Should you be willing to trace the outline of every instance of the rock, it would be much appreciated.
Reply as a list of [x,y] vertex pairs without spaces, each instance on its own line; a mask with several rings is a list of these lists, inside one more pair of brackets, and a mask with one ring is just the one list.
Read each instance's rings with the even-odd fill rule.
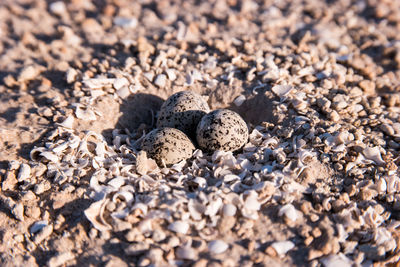
[[18,77],[18,82],[23,82],[32,80],[38,77],[38,76],[44,69],[44,67],[40,66],[41,67],[37,66],[31,65],[22,69]]
[[39,244],[51,235],[53,231],[53,225],[51,224],[44,226],[40,231],[35,234],[33,239],[34,243],[38,245]]
[[60,253],[55,256],[52,257],[48,262],[48,267],[58,267],[63,265],[68,261],[72,260],[76,257],[75,256],[72,252],[62,252],[64,253]]
[[364,80],[360,82],[359,85],[367,95],[371,95],[375,94],[375,87],[376,87],[374,82],[368,80]]
[[158,86],[160,88],[161,88],[165,87],[167,79],[166,75],[162,74],[158,74],[160,75],[157,75],[154,81],[154,84]]
[[14,172],[10,171],[9,170],[6,174],[4,179],[2,183],[2,190],[5,191],[14,189],[15,186],[18,182],[15,176]]

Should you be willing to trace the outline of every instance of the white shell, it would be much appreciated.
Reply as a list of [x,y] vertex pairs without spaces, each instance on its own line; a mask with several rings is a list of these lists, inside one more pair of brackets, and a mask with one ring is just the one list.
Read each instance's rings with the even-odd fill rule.
[[188,232],[189,228],[189,224],[187,222],[183,221],[176,221],[168,225],[168,230],[178,233],[185,234]]
[[223,253],[228,249],[229,245],[223,241],[221,240],[212,240],[208,245],[208,249],[210,253],[215,254],[219,254]]
[[243,95],[239,95],[233,102],[237,107],[238,105],[238,107],[242,105],[246,99],[247,98]]
[[96,117],[95,112],[88,108],[84,109],[82,106],[78,105],[76,108],[75,114],[77,118],[87,121],[91,121],[96,120]]
[[280,97],[284,97],[284,96],[288,95],[293,88],[291,85],[274,85],[271,90],[277,95]]
[[205,212],[204,213],[209,216],[212,217],[216,215],[221,207],[222,207],[222,199],[220,198],[215,199],[217,200],[211,201],[211,202],[206,208]]
[[37,221],[31,226],[30,231],[31,234],[34,234],[38,232],[46,226],[48,225],[48,221],[44,220],[40,221]]
[[178,248],[177,248],[176,252],[176,256],[180,259],[190,260],[194,260],[197,259],[198,255],[197,256],[197,251],[189,246],[182,246]]
[[73,128],[74,118],[72,115],[70,115],[61,123],[60,124],[61,126],[67,128],[71,129]]
[[112,229],[111,225],[106,222],[102,217],[105,207],[108,202],[107,200],[101,200],[91,204],[88,209],[85,210],[84,213],[87,218],[97,230],[102,231],[107,231]]
[[295,222],[298,218],[299,217],[298,212],[292,204],[287,204],[282,207],[281,208],[278,213],[278,216],[283,216],[292,221]]
[[24,181],[30,177],[31,173],[31,168],[28,164],[22,163],[24,164],[21,164],[17,178],[19,182],[20,182]]
[[138,20],[134,17],[115,17],[113,21],[116,26],[120,26],[125,28],[129,28],[131,29],[136,27],[138,23]]
[[385,161],[383,161],[379,148],[380,147],[368,147],[364,149],[363,152],[362,152],[365,157],[366,158],[375,162],[376,164],[381,165],[385,165]]
[[118,90],[125,86],[129,85],[129,81],[127,79],[123,77],[124,78],[119,78],[115,79],[113,83],[113,87],[117,90]]
[[92,89],[96,89],[101,88],[107,85],[111,85],[114,83],[115,79],[116,78],[91,78],[93,79],[89,79],[83,80],[84,85]]
[[278,241],[280,242],[275,242],[271,245],[280,257],[284,255],[289,251],[295,247],[295,245],[293,242],[289,241]]
[[324,267],[339,267],[337,266],[344,267],[351,267],[353,264],[353,262],[343,254],[341,253],[340,253],[336,255],[330,255],[320,260],[322,262]]
[[223,207],[223,212],[224,216],[235,216],[237,209],[235,205],[231,204],[225,204]]

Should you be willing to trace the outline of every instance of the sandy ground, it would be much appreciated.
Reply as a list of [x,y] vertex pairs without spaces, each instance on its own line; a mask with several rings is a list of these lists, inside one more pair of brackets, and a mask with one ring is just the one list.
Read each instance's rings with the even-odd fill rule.
[[[395,267],[399,260],[400,184],[397,171],[400,135],[398,110],[400,103],[400,6],[398,1],[267,1],[177,1],[71,0],[67,1],[33,0],[2,0],[0,4],[0,204],[0,265],[7,266],[234,266],[365,266],[390,264]],[[256,128],[266,136],[274,136],[287,157],[280,161],[276,153],[270,155],[279,170],[283,170],[294,161],[285,147],[299,136],[304,137],[307,148],[316,155],[315,160],[306,163],[309,171],[296,175],[296,182],[302,186],[303,193],[281,187],[270,194],[257,213],[257,219],[240,215],[223,217],[221,209],[217,215],[217,226],[207,226],[207,234],[194,228],[186,235],[167,230],[167,220],[153,225],[152,233],[133,238],[131,229],[103,231],[95,228],[84,213],[95,201],[91,196],[91,177],[93,169],[77,174],[79,167],[73,170],[74,174],[62,182],[51,176],[49,162],[32,159],[31,151],[36,147],[50,147],[54,133],[67,118],[73,117],[73,133],[81,139],[88,130],[101,134],[115,151],[120,151],[115,138],[120,134],[133,140],[154,127],[155,117],[164,100],[173,93],[189,89],[206,96],[211,109],[228,108],[237,111],[246,121],[251,131]],[[343,209],[354,209],[353,227],[344,227],[345,236],[335,225],[346,216]],[[217,238],[230,245],[226,252],[212,254],[209,241]],[[288,203],[303,215],[293,221],[283,216],[282,207]],[[362,150],[366,160],[351,173],[344,168]],[[341,130],[350,132],[354,140],[362,140],[355,146],[349,141],[338,141]],[[295,246],[280,254],[273,244],[288,240]],[[365,147],[380,147],[379,157],[368,156]],[[166,238],[156,242],[155,229],[168,232]],[[341,142],[351,148],[345,151],[330,151]],[[304,117],[308,117],[308,124],[302,128],[296,126]],[[182,244],[191,244],[196,253],[191,255]],[[29,165],[29,175],[22,174],[23,164]],[[255,147],[251,152],[262,146],[261,142],[250,141]],[[105,79],[121,79],[122,86]],[[209,186],[217,184],[215,175],[208,182]],[[132,246],[137,244],[150,244],[142,249]],[[81,117],[77,111],[80,105],[85,112]],[[154,177],[169,179],[166,175],[158,173]],[[238,96],[244,97],[240,104],[234,103]],[[310,126],[316,132],[308,139]],[[207,196],[213,195],[211,188],[204,191]],[[102,86],[92,84],[100,80],[104,82]],[[134,230],[140,223],[130,222]],[[249,177],[258,177],[254,169]],[[57,140],[65,138],[61,132]],[[337,138],[331,140],[324,133]],[[386,187],[380,191],[383,180]]]

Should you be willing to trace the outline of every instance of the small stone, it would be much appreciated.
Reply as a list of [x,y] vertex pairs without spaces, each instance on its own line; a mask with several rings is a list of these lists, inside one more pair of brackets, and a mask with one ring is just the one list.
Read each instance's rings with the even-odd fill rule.
[[226,233],[232,230],[236,223],[236,221],[235,217],[231,216],[225,216],[221,218],[218,223],[218,228],[219,232],[224,233]]
[[50,4],[49,7],[50,12],[56,15],[61,16],[65,15],[67,11],[66,5],[61,1],[57,1]]
[[14,172],[10,171],[7,171],[7,172],[4,179],[2,183],[2,190],[5,191],[14,189],[15,185],[19,182],[18,181],[15,176]]
[[5,85],[10,88],[17,85],[18,83],[13,76],[9,74],[9,75],[6,76],[3,80]]
[[40,73],[40,72],[44,69],[36,66],[31,65],[24,68],[23,68],[18,77],[18,81],[21,82],[23,82],[35,79]]
[[166,75],[162,74],[158,74],[160,75],[157,75],[154,81],[154,84],[158,86],[160,88],[161,88],[165,87],[167,78]]
[[24,221],[24,207],[22,203],[17,203],[17,205],[16,203],[12,209],[11,208],[11,213],[13,214],[15,218],[21,221]]
[[177,248],[176,252],[176,256],[180,259],[191,260],[195,260],[198,256],[196,250],[188,246],[182,246],[178,248]]
[[120,26],[125,28],[129,28],[132,29],[136,27],[138,23],[138,20],[134,17],[115,17],[113,22],[114,22],[115,25]]
[[113,87],[117,90],[118,90],[124,87],[125,86],[129,85],[129,81],[124,76],[123,78],[119,78],[115,79],[114,84],[113,82]]
[[336,112],[338,111],[333,110],[329,113],[328,114],[328,118],[332,120],[334,122],[336,122],[340,120],[340,115]]
[[121,88],[116,91],[116,93],[121,99],[125,99],[129,97],[131,93],[131,92],[128,86],[125,86]]
[[130,256],[137,256],[145,253],[149,248],[149,244],[141,242],[139,243],[137,243],[129,245],[125,250],[125,253]]
[[53,231],[53,226],[54,225],[50,224],[45,226],[34,236],[33,240],[37,245],[40,244],[40,243],[51,235]]
[[169,80],[171,81],[175,81],[177,77],[175,73],[175,70],[173,69],[168,69],[165,71],[167,75]]
[[395,132],[392,126],[388,124],[382,124],[380,127],[380,128],[385,134],[389,136],[393,136],[395,133]]
[[78,74],[78,72],[73,68],[69,68],[66,73],[66,80],[68,84],[71,84],[76,81]]
[[24,181],[30,177],[31,173],[31,168],[28,164],[23,163],[20,167],[17,179],[18,179],[18,182],[20,182]]
[[364,80],[360,82],[359,85],[364,91],[366,94],[370,95],[375,94],[375,83],[371,81],[367,80]]
[[48,267],[58,267],[64,265],[65,265],[66,262],[74,259],[75,257],[75,255],[71,252],[62,252],[64,253],[60,253],[55,256],[52,257],[48,262]]

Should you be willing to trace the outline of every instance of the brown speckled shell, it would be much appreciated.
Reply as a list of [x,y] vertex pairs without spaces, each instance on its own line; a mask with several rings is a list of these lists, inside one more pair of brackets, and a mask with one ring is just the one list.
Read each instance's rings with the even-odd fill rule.
[[142,143],[142,149],[147,152],[150,157],[156,160],[159,165],[163,165],[163,161],[167,165],[174,164],[191,157],[193,152],[195,148],[193,144],[189,138],[181,131],[177,129],[171,128],[164,128],[160,129],[155,129],[148,133],[145,137]]
[[240,115],[230,110],[224,109],[220,109],[211,112],[203,117],[198,125],[196,137],[198,144],[202,150],[209,151],[221,150],[226,151],[234,151],[240,149],[248,140],[249,135],[247,125]]
[[195,137],[195,132],[197,125],[203,116],[210,111],[209,107],[206,101],[198,94],[191,91],[182,91],[172,95],[165,101],[160,110],[158,117],[157,124],[156,124],[158,128],[169,127],[178,129],[182,131],[186,134],[191,137]]

